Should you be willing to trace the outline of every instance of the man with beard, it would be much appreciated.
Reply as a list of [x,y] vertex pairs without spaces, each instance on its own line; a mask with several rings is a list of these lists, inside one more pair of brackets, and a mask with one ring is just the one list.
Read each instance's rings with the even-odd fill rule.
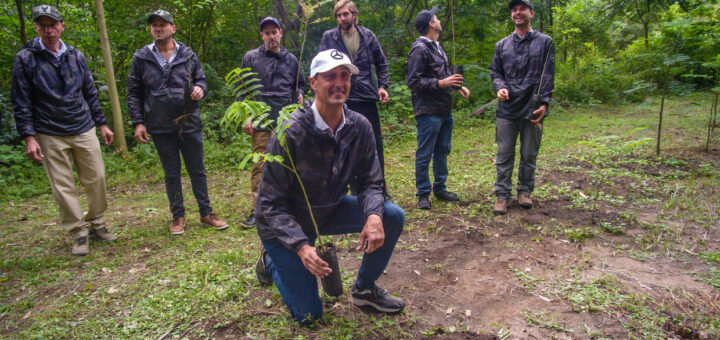
[[[411,89],[414,112],[417,126],[417,140],[418,144],[416,152],[415,173],[418,202],[416,207],[427,210],[431,208],[429,196],[432,191],[436,199],[448,202],[454,202],[460,200],[456,194],[448,191],[445,183],[448,176],[447,157],[450,152],[453,123],[452,108],[452,94],[454,89],[467,99],[471,93],[463,85],[463,77],[459,74],[451,74],[446,55],[438,41],[442,28],[441,24],[436,15],[439,9],[436,5],[430,10],[421,10],[416,17],[414,24],[421,36],[413,43],[408,58],[407,85]],[[429,164],[432,158],[434,182],[431,186],[429,176]]]
[[[262,87],[256,99],[267,104],[270,108],[268,120],[274,123],[277,119],[279,111],[284,107],[295,102],[302,105],[303,99],[303,90],[305,82],[296,57],[280,45],[283,33],[278,20],[272,17],[266,17],[259,22],[260,34],[264,44],[258,48],[248,51],[244,56],[240,68],[249,68],[256,73]],[[265,153],[267,142],[271,134],[268,129],[257,126],[253,129],[253,122],[249,122],[243,128],[244,132],[252,137],[252,152],[257,153]],[[259,182],[264,162],[255,162],[251,172],[251,192],[253,197],[252,205],[254,209]],[[248,227],[255,226],[256,221],[253,213],[242,224]]]
[[[93,236],[102,241],[111,241],[116,239],[104,226],[104,215],[107,205],[105,173],[102,155],[96,132],[96,126],[100,130],[104,143],[109,146],[115,134],[108,128],[98,97],[98,93],[83,53],[60,40],[65,27],[63,17],[54,6],[40,5],[32,8],[33,22],[39,37],[31,39],[15,57],[12,75],[11,99],[18,133],[25,141],[27,157],[35,161],[42,161],[60,214],[60,225],[73,236],[72,255],[87,255],[89,251],[88,236]],[[84,213],[75,186],[73,164],[79,180],[85,188],[87,200],[87,213]]]
[[[335,49],[342,52],[350,57],[353,63],[359,70],[359,74],[352,76],[350,95],[346,103],[348,108],[365,116],[372,125],[376,143],[377,153],[384,175],[384,155],[383,140],[377,103],[378,99],[382,103],[388,103],[389,96],[386,90],[389,84],[388,68],[385,56],[377,39],[373,32],[366,28],[357,25],[358,9],[352,0],[340,0],[335,3],[333,14],[338,23],[338,27],[324,32],[319,50]],[[382,191],[385,199],[390,199],[387,190],[386,182],[383,177]],[[372,71],[374,65],[377,78],[377,85],[374,81]]]
[[[364,250],[364,256],[350,295],[355,306],[369,306],[380,312],[390,313],[401,311],[405,305],[403,300],[392,295],[375,284],[386,268],[404,226],[404,211],[392,201],[384,201],[382,194],[382,173],[376,153],[372,128],[366,118],[344,106],[350,92],[352,75],[359,73],[348,57],[339,51],[333,49],[320,52],[311,62],[309,83],[316,95],[315,100],[306,102],[305,107],[294,112],[285,134],[285,149],[273,135],[268,142],[267,153],[283,156],[284,164],[273,162],[266,164],[262,174],[255,214],[258,220],[257,229],[264,249],[256,265],[256,273],[261,283],[274,281],[294,320],[304,324],[311,323],[322,316],[322,302],[318,295],[317,277],[325,277],[333,271],[318,255],[314,244],[317,237],[307,205],[309,201],[320,234],[337,234],[360,233],[357,251]],[[347,195],[347,187],[351,178],[356,180],[358,196]],[[295,165],[299,179],[290,170],[290,158]],[[307,190],[305,195],[299,180]]]
[[536,163],[542,137],[542,121],[548,114],[547,110],[554,86],[554,60],[553,41],[548,35],[532,30],[531,23],[534,13],[530,0],[510,0],[509,5],[515,29],[513,33],[496,44],[491,66],[491,75],[498,97],[496,139],[498,149],[496,160],[497,179],[494,187],[497,200],[493,208],[495,214],[505,214],[509,205],[512,188],[512,176],[517,136],[520,135],[520,156],[517,191],[518,204],[527,210],[534,206],[530,196],[534,189]]
[[161,161],[165,175],[165,184],[173,220],[169,230],[172,235],[184,234],[185,212],[182,193],[180,152],[183,159],[192,184],[192,190],[198,203],[201,223],[219,230],[225,229],[229,226],[214,214],[209,200],[204,163],[202,128],[197,101],[204,97],[207,90],[207,83],[202,67],[196,54],[183,44],[174,40],[173,35],[176,30],[171,14],[163,10],[157,10],[147,19],[154,42],[136,51],[133,57],[128,82],[128,93],[127,100],[132,121],[135,130],[134,135],[139,143],[148,143],[151,135]]

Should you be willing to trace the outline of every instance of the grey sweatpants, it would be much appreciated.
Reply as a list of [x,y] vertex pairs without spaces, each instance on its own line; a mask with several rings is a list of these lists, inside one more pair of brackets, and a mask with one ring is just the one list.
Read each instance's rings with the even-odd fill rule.
[[518,133],[520,136],[520,156],[517,191],[518,194],[523,193],[531,194],[534,189],[535,172],[539,150],[542,138],[542,123],[538,124],[533,124],[528,120],[521,118],[512,120],[497,117],[496,142],[498,146],[498,150],[496,158],[496,167],[497,175],[496,182],[494,186],[496,196],[500,198],[510,198],[512,190],[512,177],[515,154],[515,150]]

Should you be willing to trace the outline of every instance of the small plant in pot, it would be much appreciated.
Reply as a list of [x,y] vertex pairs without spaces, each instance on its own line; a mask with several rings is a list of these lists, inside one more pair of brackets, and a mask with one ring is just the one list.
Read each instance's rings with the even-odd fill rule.
[[235,96],[245,98],[231,104],[226,111],[221,123],[223,128],[235,131],[251,121],[254,129],[260,127],[270,131],[284,151],[285,155],[278,155],[267,153],[252,153],[246,156],[238,166],[242,169],[250,160],[254,163],[261,162],[274,162],[281,165],[293,174],[303,195],[317,239],[318,245],[316,249],[318,256],[326,262],[332,270],[331,274],[321,279],[323,289],[329,296],[340,296],[343,292],[342,279],[335,245],[330,242],[324,241],[320,234],[318,226],[304,185],[295,165],[295,161],[292,157],[285,136],[285,131],[289,126],[292,112],[299,108],[297,104],[289,105],[281,109],[276,121],[268,120],[270,108],[267,104],[255,100],[259,89],[262,85],[258,84],[259,80],[253,76],[257,75],[248,68],[242,69],[236,68],[226,76],[226,84],[233,89]]

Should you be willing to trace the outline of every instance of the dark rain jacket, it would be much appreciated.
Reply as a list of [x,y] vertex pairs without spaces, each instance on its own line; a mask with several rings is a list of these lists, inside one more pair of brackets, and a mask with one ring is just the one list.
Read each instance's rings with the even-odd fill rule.
[[[202,128],[197,101],[192,100],[189,96],[194,86],[199,86],[207,96],[207,81],[197,55],[183,44],[176,41],[178,48],[176,57],[166,69],[158,63],[148,45],[135,51],[131,65],[128,80],[128,93],[127,100],[132,121],[132,125],[144,124],[150,134],[162,134],[179,133],[181,128],[183,133],[196,132]],[[192,86],[188,86],[188,73],[192,74],[190,80]],[[186,114],[189,116],[180,119],[177,123],[173,121]]]
[[[375,102],[379,100],[378,93],[378,87],[387,89],[389,85],[389,81],[388,68],[386,58],[378,41],[373,32],[366,28],[355,25],[360,37],[360,41],[358,49],[352,62],[359,70],[359,75],[352,75],[350,94],[348,98],[349,101],[370,101]],[[348,50],[344,44],[339,26],[336,28],[325,31],[321,40],[319,51],[331,49],[335,49],[350,56]],[[374,65],[377,76],[377,85],[373,77],[372,66]]]
[[56,136],[64,136],[79,135],[93,128],[107,124],[99,102],[97,89],[95,88],[92,76],[83,53],[66,43],[67,50],[58,60],[51,52],[41,49],[39,42],[40,38],[36,37],[30,40],[22,50],[15,55],[12,74],[11,97],[18,134],[23,138],[38,133]]
[[554,86],[554,51],[552,38],[538,31],[531,31],[521,38],[514,32],[497,43],[495,49],[490,69],[493,82],[496,91],[505,88],[509,91],[509,101],[499,102],[495,116],[507,119],[517,119],[526,116],[535,109],[530,107],[531,96],[537,92],[545,61],[549,57],[540,93],[540,102],[538,106],[542,104],[549,105]]
[[[297,96],[304,93],[305,80],[301,71],[298,67],[298,59],[284,48],[281,48],[279,53],[274,53],[265,49],[263,44],[259,48],[248,51],[244,56],[241,64],[241,68],[251,68],[253,72],[258,73],[257,77],[263,87],[259,89],[259,95],[256,99],[269,105],[271,109],[270,114],[267,118],[270,121],[277,121],[278,113],[284,106],[297,103]],[[256,130],[264,131],[268,130],[256,126]],[[298,78],[298,70],[300,73]]]
[[452,95],[453,91],[452,87],[438,87],[439,80],[449,77],[452,74],[449,68],[446,54],[442,53],[433,43],[419,36],[412,45],[408,58],[407,84],[411,91],[414,113],[415,117],[426,115],[448,115],[452,113]]
[[[311,107],[313,101],[307,101],[304,108],[295,111],[286,132],[286,139],[290,155],[293,160],[308,196],[317,224],[322,227],[326,223],[347,193],[348,184],[352,178],[356,178],[359,203],[366,217],[372,214],[383,216],[384,202],[381,189],[383,177],[375,148],[375,139],[371,125],[362,115],[344,107],[345,125],[338,133],[337,140],[327,131],[317,130]],[[310,243],[307,235],[315,234],[305,200],[296,177],[280,163],[267,162],[261,178],[255,212],[258,223],[257,231],[262,240],[271,240],[276,239],[288,249],[296,253],[303,245]],[[288,157],[273,134],[267,145],[267,153],[284,156],[285,164],[289,166]]]

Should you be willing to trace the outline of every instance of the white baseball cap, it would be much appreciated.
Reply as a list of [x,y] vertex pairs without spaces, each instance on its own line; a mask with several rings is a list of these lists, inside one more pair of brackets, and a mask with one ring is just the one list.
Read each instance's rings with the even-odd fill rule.
[[351,74],[357,75],[359,71],[357,67],[353,65],[349,57],[345,54],[335,49],[320,51],[312,60],[310,70],[310,77],[313,78],[319,73],[327,72],[339,66],[345,66],[350,70]]

